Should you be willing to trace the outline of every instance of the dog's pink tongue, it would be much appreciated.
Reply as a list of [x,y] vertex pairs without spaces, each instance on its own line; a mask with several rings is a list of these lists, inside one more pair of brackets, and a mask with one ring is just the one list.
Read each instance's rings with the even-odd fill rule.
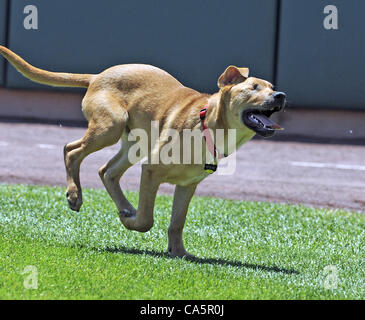
[[254,116],[262,122],[265,126],[266,127],[275,130],[285,130],[281,126],[276,123],[269,118],[264,115],[260,114],[255,114]]

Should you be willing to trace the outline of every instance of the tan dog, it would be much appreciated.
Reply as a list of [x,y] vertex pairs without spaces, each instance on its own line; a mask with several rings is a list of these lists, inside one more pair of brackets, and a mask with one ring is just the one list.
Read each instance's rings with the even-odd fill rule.
[[[285,104],[285,94],[273,91],[272,85],[267,81],[247,76],[249,72],[247,68],[228,67],[218,79],[219,92],[212,95],[203,94],[184,86],[165,71],[149,65],[121,65],[112,67],[97,75],[60,73],[50,72],[33,67],[7,48],[0,46],[0,53],[20,72],[33,81],[54,86],[86,87],[88,90],[82,102],[82,110],[89,124],[84,137],[65,146],[64,155],[68,186],[66,195],[71,209],[78,211],[82,204],[82,194],[79,176],[80,164],[87,155],[122,140],[122,148],[110,161],[99,169],[99,174],[108,192],[118,208],[120,219],[126,228],[146,233],[153,226],[153,215],[155,198],[160,184],[166,182],[176,185],[173,203],[171,223],[168,232],[168,252],[173,256],[187,256],[182,239],[182,234],[189,203],[199,182],[209,175],[204,169],[204,163],[196,164],[151,164],[150,160],[168,141],[166,130],[172,128],[181,133],[183,129],[200,129],[202,125],[200,117],[200,110],[206,105],[205,125],[214,132],[218,129],[223,129],[225,134],[223,141],[216,141],[216,149],[228,154],[227,129],[235,129],[236,149],[257,133],[266,137],[271,136],[280,127],[268,118],[275,112],[282,110]],[[158,119],[160,132],[157,145],[148,144],[148,162],[142,165],[138,211],[133,207],[123,194],[119,182],[125,171],[134,164],[129,158],[128,152],[137,142],[128,140],[128,133],[137,128],[143,129],[151,136],[151,122]]]

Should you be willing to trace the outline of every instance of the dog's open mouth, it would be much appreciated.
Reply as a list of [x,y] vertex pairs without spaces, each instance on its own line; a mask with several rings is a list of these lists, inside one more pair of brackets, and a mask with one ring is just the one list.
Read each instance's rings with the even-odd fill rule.
[[250,129],[261,136],[266,137],[270,137],[278,130],[283,130],[283,128],[272,120],[271,121],[270,117],[276,110],[269,110],[263,111],[250,109],[252,110],[247,110],[243,111],[242,116],[242,120],[245,125]]

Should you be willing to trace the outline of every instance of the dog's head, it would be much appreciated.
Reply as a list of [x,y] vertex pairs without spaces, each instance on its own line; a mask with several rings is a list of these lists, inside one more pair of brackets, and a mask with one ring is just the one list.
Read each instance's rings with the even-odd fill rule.
[[249,68],[240,68],[230,65],[218,79],[218,87],[220,88],[221,98],[227,109],[227,115],[229,124],[233,127],[239,129],[246,129],[247,128],[264,137],[269,137],[274,135],[275,131],[283,129],[269,118],[274,113],[284,109],[286,101],[286,93],[274,91],[272,84],[267,81],[249,76]]

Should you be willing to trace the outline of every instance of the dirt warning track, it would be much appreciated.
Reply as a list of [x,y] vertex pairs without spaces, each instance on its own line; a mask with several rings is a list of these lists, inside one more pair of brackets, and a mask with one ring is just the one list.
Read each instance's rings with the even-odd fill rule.
[[[240,200],[269,201],[287,203],[299,203],[319,207],[344,208],[365,212],[365,146],[334,145],[285,142],[278,142],[270,140],[252,140],[243,146],[237,153],[237,166],[234,175],[211,175],[198,186],[196,195],[213,196]],[[66,143],[81,138],[86,128],[68,127],[46,124],[12,123],[0,122],[0,183],[17,183],[66,186],[65,171],[63,161],[63,147]],[[119,144],[88,156],[81,165],[81,182],[84,187],[104,188],[96,171],[119,150]],[[141,166],[137,165],[128,170],[121,180],[123,189],[138,191]],[[164,184],[160,188],[160,193],[172,193],[174,189],[172,185]]]

